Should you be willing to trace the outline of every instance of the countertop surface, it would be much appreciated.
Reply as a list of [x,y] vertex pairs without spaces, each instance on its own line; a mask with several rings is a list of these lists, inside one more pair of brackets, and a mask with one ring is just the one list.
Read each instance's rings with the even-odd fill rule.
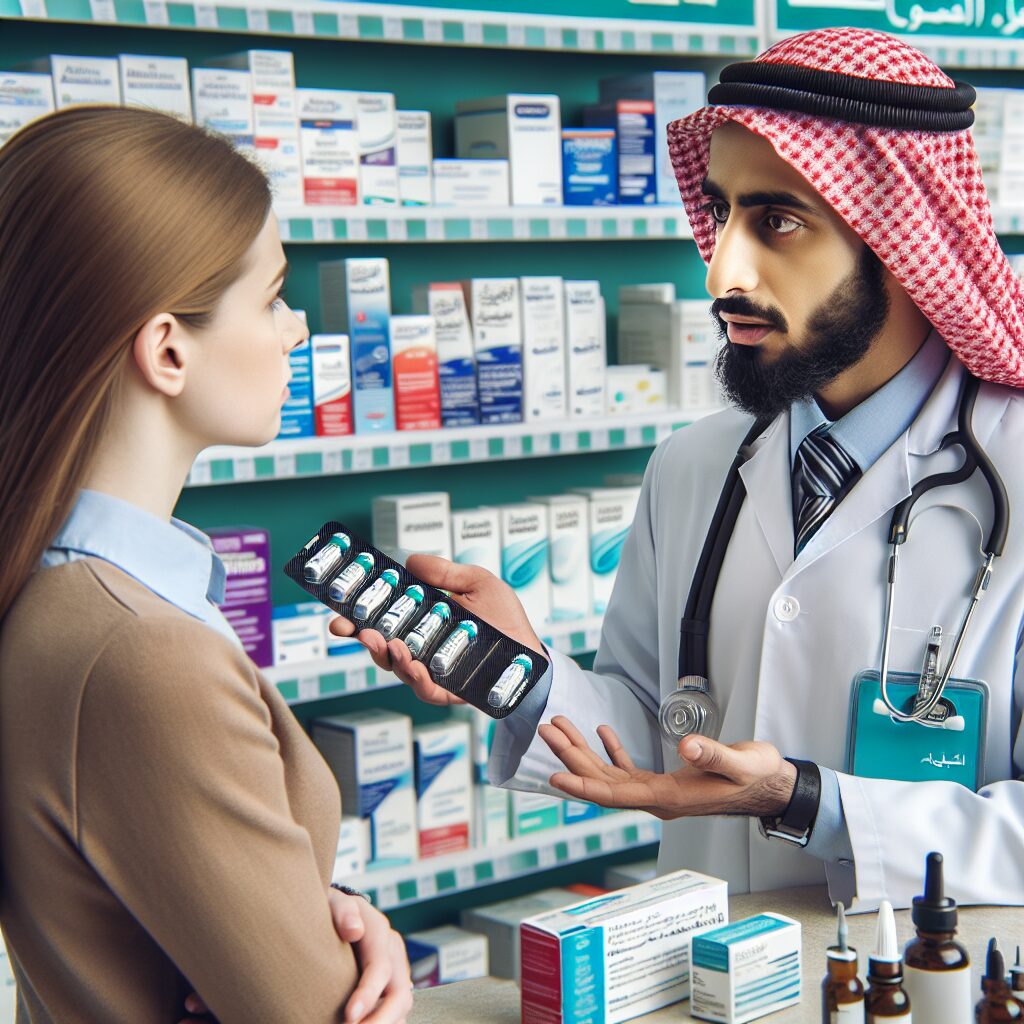
[[[774,911],[801,921],[803,938],[803,976],[801,1003],[763,1019],[785,1024],[821,1024],[820,983],[825,967],[825,949],[836,940],[835,914],[824,887],[814,886],[730,897],[730,920],[737,921],[756,913]],[[453,984],[417,992],[410,1024],[520,1024],[519,990],[513,982],[491,978]],[[980,995],[979,981],[988,939],[996,935],[1009,961],[1017,943],[1024,945],[1024,908],[961,907],[959,937],[971,955],[975,991]],[[874,913],[848,916],[850,944],[858,949],[862,973],[874,944],[876,917]],[[692,1020],[685,1001],[633,1020],[658,1024]],[[908,910],[896,912],[899,941],[901,945],[914,934]]]

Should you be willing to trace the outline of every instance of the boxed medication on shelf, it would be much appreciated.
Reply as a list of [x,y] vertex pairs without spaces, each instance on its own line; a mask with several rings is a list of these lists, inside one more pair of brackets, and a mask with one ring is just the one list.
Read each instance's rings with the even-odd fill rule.
[[208,530],[214,551],[223,561],[226,573],[225,596],[220,606],[225,618],[236,632],[247,654],[260,668],[273,665],[272,621],[272,608],[270,594],[270,539],[267,530],[251,527],[226,527]]
[[342,884],[353,885],[352,880],[365,873],[369,859],[370,841],[369,820],[358,816],[342,815],[341,826],[332,879]]
[[618,203],[622,205],[653,204],[657,201],[655,104],[653,100],[633,100],[621,99],[584,108],[584,121],[588,127],[610,127],[616,130],[618,165]]
[[597,419],[605,415],[605,381],[606,359],[605,312],[598,281],[568,281],[564,281],[565,308],[567,395],[570,418]]
[[470,826],[473,812],[470,752],[471,735],[469,723],[451,719],[450,721],[414,727],[413,733],[419,853],[421,859],[468,849],[470,841]]
[[655,71],[601,80],[599,96],[601,101],[638,100],[653,102],[656,169],[656,201],[661,204],[681,205],[679,189],[674,173],[668,148],[667,124],[685,116],[705,105],[706,81],[703,72]]
[[122,105],[118,59],[110,57],[52,55],[37,62],[33,62],[32,69],[52,75],[55,102],[57,110],[78,105],[89,104]]
[[456,155],[462,160],[505,158],[509,160],[511,204],[516,205],[562,205],[561,125],[559,96],[543,94],[510,94],[495,97],[457,102],[455,121]]
[[435,555],[450,560],[452,556],[450,498],[448,492],[425,492],[404,495],[375,497],[372,504],[372,535],[374,545],[404,565],[410,555],[418,553]]
[[558,827],[562,822],[562,798],[548,794],[510,790],[509,794],[510,798],[510,833],[512,838],[531,835],[537,832]]
[[301,88],[295,92],[301,151],[304,203],[308,206],[324,205],[353,206],[359,202],[359,141],[356,123],[357,93],[343,90]]
[[530,498],[547,508],[551,591],[551,620],[555,622],[585,617],[591,614],[592,600],[589,561],[589,527],[587,499],[580,495],[569,494]]
[[341,436],[353,433],[352,408],[351,365],[348,336],[344,334],[319,334],[311,336],[309,343],[311,351],[313,402],[315,431],[318,436]]
[[470,285],[470,316],[474,341],[481,424],[522,422],[522,334],[519,285],[518,278],[474,278]]
[[615,130],[611,128],[573,128],[562,130],[563,201],[566,206],[600,206],[617,204],[618,180],[618,162]]
[[388,259],[383,258],[351,258],[320,263],[321,320],[325,330],[334,333],[345,333],[349,336],[353,382],[353,416],[355,433],[389,433],[395,430],[393,382],[390,337],[391,300]]
[[189,86],[189,72],[187,59],[178,57],[148,56],[123,54],[119,56],[120,82],[122,101],[125,106],[145,107],[162,111],[179,117],[188,122],[192,122],[192,105]]
[[429,315],[408,315],[391,317],[391,334],[396,425],[398,430],[440,429],[441,425],[441,405],[437,346],[433,318]]
[[29,72],[0,72],[0,146],[20,129],[37,118],[55,110],[52,75]]
[[329,610],[318,602],[302,602],[293,604],[273,607],[272,614],[273,665],[277,666],[312,662],[326,657],[326,639]]
[[512,587],[520,601],[529,620],[537,629],[550,618],[551,604],[549,569],[549,542],[547,508],[536,502],[497,506],[501,544],[501,577]]
[[744,1024],[798,1003],[801,997],[801,927],[799,922],[775,913],[763,913],[695,936],[692,943],[692,984],[691,1013],[695,1018],[725,1024]]
[[657,859],[653,858],[636,863],[619,865],[607,868],[604,875],[604,883],[607,889],[618,889],[649,881],[657,877]]
[[363,205],[397,205],[399,201],[399,181],[396,150],[397,144],[396,104],[394,94],[382,92],[361,92],[357,94],[357,119],[360,161],[360,197]]
[[419,206],[430,205],[433,201],[432,168],[432,120],[430,111],[420,110],[397,110],[396,115],[396,147],[400,200],[402,206]]
[[434,159],[432,163],[433,177],[433,205],[440,207],[505,207],[509,205],[509,164],[507,160],[483,160]]
[[640,491],[638,486],[615,488],[580,488],[575,492],[587,496],[590,540],[590,560],[593,601],[592,614],[604,615],[611,595],[623,545],[635,517]]
[[588,802],[563,799],[562,804],[562,824],[571,825],[600,817],[604,812],[602,807]]
[[474,784],[483,786],[488,783],[488,763],[495,730],[495,720],[471,705],[454,705],[449,712],[453,719],[466,723],[470,730],[470,751]]
[[619,306],[632,303],[659,303],[668,304],[676,301],[676,291],[675,286],[671,281],[619,286],[618,295]]
[[566,418],[567,412],[563,281],[560,277],[522,277],[520,281],[522,328],[523,392],[523,421],[532,422]]
[[254,147],[253,99],[251,76],[249,72],[237,69],[215,68],[193,68],[192,73],[192,93],[195,123],[207,127],[220,134],[228,136],[237,148],[252,151]]
[[607,413],[612,414],[632,414],[663,411],[667,406],[667,377],[665,371],[648,365],[629,364],[608,366],[606,372]]
[[370,822],[370,855],[368,867],[372,869],[411,863],[417,858],[417,829],[415,793],[413,785],[412,723],[408,716],[381,710],[370,709],[345,715],[317,719],[312,722],[312,738],[337,778],[346,810]]
[[499,847],[510,839],[510,791],[503,789],[485,783],[474,785],[474,810],[471,836],[473,846],[482,849]]
[[453,926],[444,926],[424,931],[409,933],[405,938],[413,985],[416,989],[433,987],[450,983],[486,977],[488,973],[488,944],[485,936]]
[[[636,886],[523,920],[521,928],[522,988],[522,1024],[569,1024],[584,1017],[595,1024],[617,1024],[687,998],[690,985],[690,939],[728,921],[727,882],[685,869]],[[613,954],[627,948],[628,956]]]
[[291,438],[310,437],[315,435],[313,384],[312,349],[310,340],[306,339],[292,349],[288,356],[291,370],[291,378],[288,385],[290,393],[282,407],[281,416],[281,426],[278,434],[278,438]]
[[430,315],[433,319],[437,351],[442,424],[445,428],[476,425],[480,420],[473,339],[470,323],[465,284],[460,282],[435,282],[419,286],[413,292],[413,308],[417,313]]
[[452,512],[452,525],[453,561],[479,566],[500,577],[501,573],[501,540],[499,519],[497,510],[492,508],[482,508],[471,510],[456,510]]

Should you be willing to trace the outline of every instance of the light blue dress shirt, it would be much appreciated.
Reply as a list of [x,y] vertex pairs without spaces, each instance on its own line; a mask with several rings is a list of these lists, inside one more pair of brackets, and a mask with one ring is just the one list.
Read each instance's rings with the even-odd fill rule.
[[189,525],[176,519],[164,520],[130,503],[100,492],[82,489],[70,514],[40,561],[44,569],[88,557],[100,558],[116,566],[166,601],[238,643],[238,637],[217,606],[224,598],[226,575],[223,563],[215,553],[207,536]]
[[[949,350],[937,332],[932,331],[910,361],[878,390],[834,423],[824,416],[813,397],[793,404],[790,411],[791,467],[800,444],[811,431],[824,424],[831,424],[830,433],[864,472],[899,438],[915,419],[940,378],[948,362]],[[822,789],[819,809],[807,852],[825,861],[851,861],[853,855],[835,770],[821,767]],[[503,778],[511,776],[543,718],[551,685],[550,667],[512,715],[503,720],[503,727],[509,731],[511,742],[505,747],[507,755],[495,763]]]

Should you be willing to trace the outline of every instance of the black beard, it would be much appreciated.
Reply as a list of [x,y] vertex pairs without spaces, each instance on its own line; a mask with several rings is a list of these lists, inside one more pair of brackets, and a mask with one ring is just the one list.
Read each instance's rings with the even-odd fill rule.
[[[871,249],[865,246],[855,269],[816,310],[808,324],[806,340],[799,346],[787,346],[771,364],[764,364],[759,347],[737,345],[727,341],[716,357],[715,373],[725,395],[732,404],[756,417],[772,419],[797,401],[813,396],[866,355],[886,322],[890,305],[884,282],[884,267]],[[711,308],[723,338],[727,338],[727,326],[720,316],[721,311],[767,320],[784,333],[786,322],[780,311],[758,307],[744,296],[715,300]]]

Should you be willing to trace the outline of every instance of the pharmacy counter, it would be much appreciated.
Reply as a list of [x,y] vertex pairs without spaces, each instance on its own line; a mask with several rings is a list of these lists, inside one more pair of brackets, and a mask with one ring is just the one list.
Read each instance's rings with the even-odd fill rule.
[[[730,919],[735,921],[763,911],[773,911],[798,919],[803,925],[803,997],[800,1004],[762,1019],[780,1024],[821,1024],[820,984],[825,968],[825,948],[836,941],[835,916],[824,887],[815,886],[732,897],[730,901]],[[417,992],[409,1024],[520,1024],[519,989],[510,981],[483,979]],[[974,991],[980,995],[980,972],[988,939],[996,935],[1009,959],[1018,943],[1024,945],[1024,908],[961,908],[959,936],[971,955],[974,977]],[[849,916],[850,943],[858,949],[862,973],[874,943],[876,914]],[[684,1002],[634,1020],[656,1024],[692,1020]],[[913,934],[909,911],[897,912],[897,927],[901,945]]]

